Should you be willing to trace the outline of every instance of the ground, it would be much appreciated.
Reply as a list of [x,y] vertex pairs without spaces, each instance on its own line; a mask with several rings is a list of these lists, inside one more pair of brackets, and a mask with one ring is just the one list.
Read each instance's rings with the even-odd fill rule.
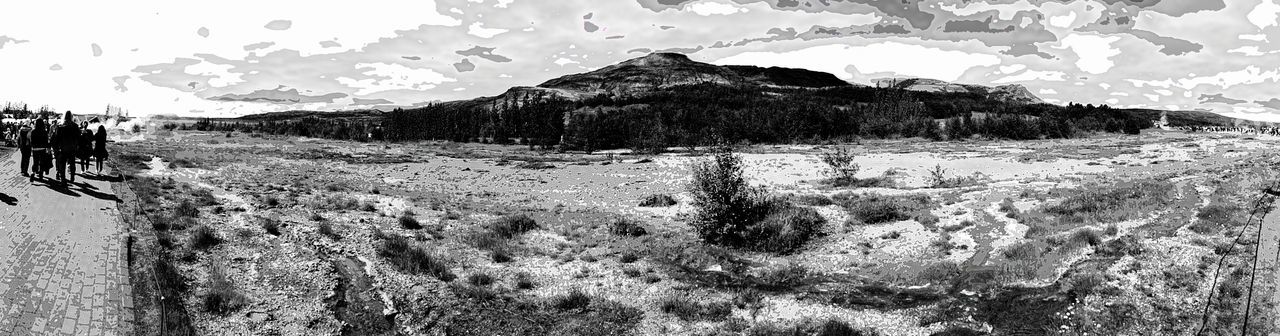
[[[1098,136],[1073,140],[936,142],[891,140],[844,145],[756,146],[738,149],[749,181],[775,194],[828,200],[796,203],[816,210],[824,218],[823,235],[791,253],[765,253],[706,245],[689,224],[697,210],[687,189],[693,163],[708,160],[704,152],[637,156],[616,152],[563,154],[529,151],[519,146],[437,143],[386,144],[219,133],[155,131],[115,145],[116,161],[138,192],[154,222],[186,224],[157,227],[184,284],[182,303],[197,333],[310,335],[325,334],[519,334],[523,333],[760,334],[830,320],[886,335],[927,335],[960,328],[1003,335],[1033,330],[1049,334],[1194,335],[1209,304],[1207,328],[1238,329],[1255,246],[1261,258],[1257,288],[1274,288],[1275,225],[1255,233],[1264,216],[1249,217],[1263,186],[1277,179],[1277,139],[1236,135],[1151,131],[1139,136]],[[861,168],[857,187],[832,187],[819,156],[838,147],[850,148]],[[854,214],[877,197],[893,202],[920,201],[910,218],[863,224]],[[1249,320],[1255,331],[1274,330],[1275,291],[1256,289]],[[496,238],[493,223],[510,223],[520,213],[537,222],[534,229]],[[646,234],[638,236],[610,233],[620,218],[640,224]],[[657,194],[673,195],[675,206],[639,207],[644,198]],[[198,245],[197,227],[209,227],[218,244]],[[392,241],[406,242],[414,258],[387,252]],[[707,304],[686,315],[674,302]],[[585,293],[591,304],[572,305],[574,292]],[[233,303],[228,310],[209,305],[210,297]],[[174,211],[186,201],[199,211]],[[951,183],[935,184],[930,170]]]
[[19,157],[16,151],[6,148],[0,155],[0,198],[4,203],[0,212],[0,297],[4,311],[0,318],[0,335],[131,335],[133,322],[131,286],[126,257],[127,230],[117,218],[116,199],[111,184],[115,171],[107,168],[101,175],[94,173],[79,176],[75,183],[65,186],[38,181],[30,181],[19,174]]

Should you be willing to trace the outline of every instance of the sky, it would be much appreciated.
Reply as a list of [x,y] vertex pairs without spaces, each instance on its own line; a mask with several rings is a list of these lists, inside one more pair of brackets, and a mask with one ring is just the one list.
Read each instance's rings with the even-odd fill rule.
[[793,67],[829,72],[851,83],[869,84],[883,77],[919,77],[981,85],[1021,84],[1050,103],[1076,102],[1177,110],[1204,110],[1239,118],[1280,122],[1280,42],[1280,0],[891,0],[650,0],[568,1],[514,0],[216,1],[137,0],[124,2],[48,0],[7,3],[0,24],[0,100],[88,113],[102,111],[108,104],[123,107],[133,115],[163,114],[220,117],[299,109],[332,110],[414,105],[500,94],[511,86],[531,86],[562,75],[584,72],[657,51],[686,53],[693,60],[711,63]]

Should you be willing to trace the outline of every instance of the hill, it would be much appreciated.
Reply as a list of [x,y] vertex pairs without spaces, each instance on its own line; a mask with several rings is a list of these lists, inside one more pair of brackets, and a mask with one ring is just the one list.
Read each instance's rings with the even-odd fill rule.
[[938,80],[921,78],[883,78],[872,81],[880,88],[894,88],[912,91],[927,92],[959,92],[986,95],[991,99],[1017,103],[1025,103],[1029,104],[1044,103],[1041,99],[1030,92],[1026,87],[1016,84],[989,87],[978,85],[952,83]]

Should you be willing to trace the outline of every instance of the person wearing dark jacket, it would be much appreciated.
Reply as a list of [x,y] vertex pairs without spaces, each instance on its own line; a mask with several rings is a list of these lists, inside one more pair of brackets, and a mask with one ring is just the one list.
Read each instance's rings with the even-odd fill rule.
[[32,129],[30,125],[26,122],[23,122],[17,133],[17,137],[16,141],[20,150],[21,156],[21,168],[20,166],[21,175],[25,177],[30,176],[28,172],[29,168],[32,149],[29,136]]
[[[75,123],[71,112],[67,110],[63,121],[57,128],[53,135],[55,139],[53,145],[56,149],[56,155],[57,179],[64,183],[68,180],[73,183],[75,182],[75,154],[78,146],[79,136],[80,135],[79,128]],[[67,173],[68,169],[70,173],[69,178]]]
[[89,160],[92,154],[94,136],[92,131],[89,128],[88,122],[82,122],[80,126],[80,135],[77,142],[77,158],[80,164],[80,170],[83,174],[87,174],[89,167]]
[[33,181],[37,178],[44,179],[49,168],[48,161],[48,155],[50,155],[48,127],[44,118],[41,118],[36,120],[34,129],[28,134],[27,141],[31,146],[33,155],[32,170],[32,174],[29,178]]
[[107,133],[104,125],[99,125],[96,133],[94,136],[94,145],[93,152],[96,159],[97,174],[101,175],[103,167],[103,162],[109,157],[106,149],[107,137]]

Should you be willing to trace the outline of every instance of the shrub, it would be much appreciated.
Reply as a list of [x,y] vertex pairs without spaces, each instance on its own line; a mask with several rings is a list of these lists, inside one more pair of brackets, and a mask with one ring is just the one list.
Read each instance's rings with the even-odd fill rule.
[[688,188],[693,197],[693,205],[698,209],[692,224],[702,240],[716,245],[742,246],[748,241],[747,236],[749,227],[759,222],[769,215],[778,202],[765,195],[762,189],[750,186],[743,175],[741,158],[729,152],[723,152],[715,155],[711,162],[701,162],[694,165],[692,180]]
[[685,321],[722,321],[729,317],[731,310],[731,304],[727,302],[709,303],[703,304],[686,297],[670,297],[660,301],[660,308],[662,312],[672,314]]
[[211,206],[219,204],[217,200],[210,190],[201,188],[197,188],[192,191],[192,197],[195,201],[195,205],[200,206]]
[[1027,241],[1015,244],[1008,247],[1003,251],[1003,254],[1007,259],[1020,261],[1033,260],[1040,257],[1044,252],[1044,248],[1034,242]]
[[378,254],[387,259],[389,263],[406,273],[415,274],[427,274],[447,282],[456,278],[442,260],[420,247],[414,246],[404,237],[393,236],[385,238],[378,248]]
[[1096,251],[1099,255],[1107,257],[1122,257],[1125,255],[1137,255],[1142,254],[1144,250],[1140,242],[1134,236],[1125,236],[1108,241],[1100,246],[1097,247]]
[[377,211],[376,206],[372,203],[367,203],[367,202],[360,205],[360,211],[369,212],[375,212]]
[[323,235],[328,236],[336,240],[340,239],[342,237],[333,230],[332,224],[326,221],[323,221],[318,224],[318,233]]
[[198,217],[200,212],[196,205],[189,200],[183,199],[173,210],[173,217],[178,218],[188,217],[193,218]]
[[643,199],[638,206],[645,207],[664,207],[673,206],[678,203],[675,198],[669,195],[665,194],[652,194]]
[[310,220],[318,222],[324,221],[326,219],[319,213],[312,213],[309,217]]
[[849,149],[843,147],[839,147],[832,151],[826,151],[821,154],[821,161],[827,165],[827,173],[832,179],[841,180],[852,180],[856,179],[855,175],[860,170],[860,166],[854,162],[855,157]]
[[638,237],[647,234],[646,230],[639,221],[632,220],[630,219],[620,218],[610,224],[610,232],[616,235]]
[[277,236],[281,235],[280,229],[282,225],[280,219],[270,218],[261,218],[260,223],[261,225],[267,233]]
[[639,256],[632,252],[628,251],[622,253],[619,257],[619,263],[632,263],[639,260]]
[[1210,204],[1198,210],[1196,217],[1202,220],[1220,224],[1226,224],[1232,220],[1241,209],[1235,205],[1219,203],[1213,203],[1215,204]]
[[536,221],[524,214],[518,215],[510,215],[502,217],[490,224],[489,230],[498,236],[504,238],[511,238],[517,235],[536,229],[540,228]]
[[194,249],[206,249],[215,246],[221,242],[221,240],[214,229],[206,225],[200,225],[193,230],[189,239],[190,246]]
[[494,280],[490,275],[483,273],[475,273],[468,276],[467,281],[466,282],[474,286],[487,286],[492,284]]
[[566,295],[555,298],[552,301],[552,306],[561,310],[568,310],[583,309],[587,307],[593,299],[581,291],[580,289],[574,288]]
[[839,194],[836,200],[844,206],[851,216],[851,220],[858,224],[875,224],[900,221],[916,218],[923,218],[922,222],[931,220],[926,219],[933,202],[928,196],[922,195],[882,196],[873,194],[863,195]]
[[1075,246],[1095,246],[1101,243],[1101,236],[1098,231],[1090,229],[1081,229],[1072,233],[1069,239],[1070,243]]
[[512,261],[513,259],[509,253],[504,249],[495,249],[490,252],[491,261],[499,263],[504,263]]
[[640,269],[632,267],[627,267],[623,269],[623,274],[629,277],[634,278],[641,276],[644,273]]
[[520,272],[515,275],[515,288],[522,289],[531,289],[535,287],[535,283],[526,272]]
[[757,286],[763,289],[777,290],[786,289],[802,285],[809,276],[809,270],[802,265],[794,263],[793,263],[769,269],[764,271],[753,279]]
[[539,170],[556,168],[552,164],[540,161],[526,161],[515,166],[517,168],[522,169]]
[[485,287],[474,285],[470,285],[459,283],[453,283],[449,285],[449,287],[455,295],[465,298],[470,298],[485,301],[496,299],[498,295],[492,289]]
[[834,204],[834,201],[830,198],[824,195],[818,194],[808,194],[806,195],[799,195],[791,197],[792,201],[793,201],[799,204],[813,206],[826,206]]
[[1062,223],[1109,222],[1128,220],[1141,214],[1140,209],[1161,204],[1171,199],[1173,188],[1169,182],[1163,181],[1146,180],[1142,181],[1124,183],[1116,187],[1102,190],[1087,189],[1066,198],[1060,203],[1042,208],[1044,212],[1058,216],[1058,221]]
[[822,235],[822,228],[827,221],[812,208],[788,207],[783,210],[774,212],[760,222],[751,226],[748,239],[752,249],[760,251],[775,252],[788,252],[800,248],[812,238]]
[[237,291],[231,282],[227,280],[221,266],[214,265],[210,268],[209,283],[209,290],[204,299],[204,308],[211,313],[220,314],[226,314],[237,310],[246,305],[248,300],[246,296]]
[[398,219],[399,224],[402,228],[412,230],[417,230],[423,227],[417,219],[413,217],[412,213],[406,210]]

